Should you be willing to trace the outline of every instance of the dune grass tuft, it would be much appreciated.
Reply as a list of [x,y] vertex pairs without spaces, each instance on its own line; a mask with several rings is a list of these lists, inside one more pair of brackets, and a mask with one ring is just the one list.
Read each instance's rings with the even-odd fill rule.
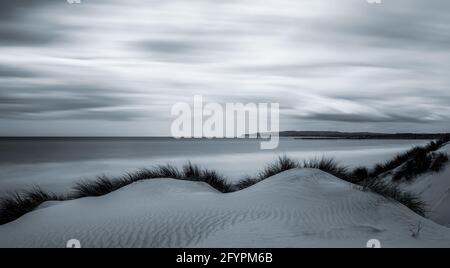
[[337,177],[348,181],[350,176],[349,175],[348,168],[344,166],[341,166],[337,161],[332,158],[312,158],[314,159],[307,160],[302,163],[301,167],[304,168],[311,168],[318,169],[333,175]]
[[369,177],[375,177],[379,176],[384,173],[391,171],[399,167],[405,163],[411,160],[416,161],[420,164],[427,164],[423,161],[428,161],[426,156],[430,153],[434,152],[439,149],[446,144],[450,142],[450,136],[446,136],[435,141],[432,141],[426,145],[421,147],[417,146],[403,153],[398,154],[394,157],[388,161],[382,164],[377,164],[372,170],[369,175]]
[[75,185],[74,190],[74,197],[79,198],[91,196],[93,197],[100,196],[104,195],[119,189],[131,183],[127,180],[121,178],[115,179],[111,179],[104,175],[98,176],[96,180],[90,181],[85,181],[79,182]]
[[350,174],[350,181],[354,183],[359,183],[369,178],[369,169],[365,167],[356,167]]
[[393,180],[396,181],[404,180],[409,181],[422,174],[428,172],[439,172],[444,166],[447,161],[448,163],[448,158],[447,154],[443,153],[430,153],[422,152],[416,155],[396,170],[393,175]]
[[181,173],[183,180],[198,181],[204,182],[210,185],[210,186],[223,193],[228,193],[233,191],[233,185],[223,176],[217,172],[213,170],[205,169],[200,168],[200,167],[189,162],[189,163],[183,166]]
[[294,168],[300,167],[300,164],[296,161],[284,155],[285,156],[279,156],[274,162],[269,164],[257,175],[257,179],[262,180],[280,173]]
[[424,217],[426,216],[426,204],[416,195],[412,193],[402,191],[397,184],[389,183],[385,182],[381,180],[374,179],[365,180],[360,186],[363,186],[363,190],[370,191],[374,192],[383,196],[387,198],[395,200],[404,205],[416,213]]
[[202,168],[189,162],[183,166],[181,170],[174,166],[168,164],[157,166],[151,169],[143,169],[133,173],[128,173],[123,176],[112,178],[104,176],[97,177],[97,179],[93,181],[85,181],[77,183],[74,188],[74,196],[77,198],[92,196],[100,196],[105,195],[130,184],[139,181],[158,178],[171,178],[180,180],[197,181],[205,182],[214,188],[223,193],[231,192],[233,188],[231,184],[227,182],[227,179],[215,171]]
[[445,166],[445,165],[449,160],[449,158],[447,154],[445,153],[437,153],[434,158],[430,166],[431,171],[436,172],[440,172]]
[[8,223],[35,209],[43,203],[49,201],[55,201],[62,200],[62,198],[57,196],[54,194],[45,192],[38,187],[35,187],[30,190],[22,192],[12,193],[0,198],[0,225]]
[[252,177],[248,176],[234,185],[233,187],[235,191],[241,190],[249,187],[265,179],[273,176],[282,172],[295,168],[301,167],[300,163],[290,158],[285,155],[278,157],[275,161],[269,164],[260,172],[256,176]]

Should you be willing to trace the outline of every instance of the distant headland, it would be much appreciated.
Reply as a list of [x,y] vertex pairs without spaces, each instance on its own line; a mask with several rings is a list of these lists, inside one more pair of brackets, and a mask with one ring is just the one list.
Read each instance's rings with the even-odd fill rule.
[[[437,139],[450,136],[450,133],[386,133],[364,132],[350,132],[328,131],[282,131],[278,133],[280,137],[290,137],[298,139]],[[257,137],[264,137],[274,135],[274,133],[257,133]],[[250,137],[252,135],[246,135],[246,137]]]

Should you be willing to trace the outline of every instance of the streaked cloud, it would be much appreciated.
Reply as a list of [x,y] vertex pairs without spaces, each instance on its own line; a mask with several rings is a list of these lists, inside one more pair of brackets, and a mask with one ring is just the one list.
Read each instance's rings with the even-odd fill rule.
[[183,0],[160,1],[82,0],[82,4],[70,5],[62,0],[30,1],[3,1],[0,5],[0,112],[1,135],[63,134],[68,135],[101,135],[102,129],[93,130],[92,126],[102,126],[107,135],[169,135],[170,107],[178,101],[192,101],[194,94],[203,94],[206,101],[224,102],[280,102],[282,129],[306,129],[386,131],[450,131],[450,76],[450,18],[447,14],[450,2],[443,0],[420,1],[416,0],[383,1],[383,5],[370,5],[364,0],[331,1],[327,0],[271,0],[262,2],[254,0],[231,1]]

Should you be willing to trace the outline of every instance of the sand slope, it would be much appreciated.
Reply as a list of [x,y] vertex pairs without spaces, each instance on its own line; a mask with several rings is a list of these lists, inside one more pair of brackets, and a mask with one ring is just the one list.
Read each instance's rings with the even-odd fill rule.
[[[439,223],[450,227],[450,165],[448,162],[444,170],[438,173],[429,173],[422,175],[415,179],[410,183],[402,183],[401,186],[407,191],[417,192],[428,205],[429,215],[430,218]],[[446,152],[450,157],[450,145],[446,145],[438,151],[441,152]]]
[[[321,171],[309,169],[294,169],[277,175],[239,192],[222,194],[204,183],[163,179],[157,179],[135,183],[103,197],[81,199],[47,204],[13,222],[0,227],[0,247],[64,247],[67,240],[75,238],[81,241],[83,247],[335,247],[365,247],[367,239],[378,238],[384,247],[450,246],[450,229],[423,218],[414,213],[402,205],[372,193],[360,191],[357,187]],[[412,238],[411,232],[420,222],[423,227],[418,238]]]

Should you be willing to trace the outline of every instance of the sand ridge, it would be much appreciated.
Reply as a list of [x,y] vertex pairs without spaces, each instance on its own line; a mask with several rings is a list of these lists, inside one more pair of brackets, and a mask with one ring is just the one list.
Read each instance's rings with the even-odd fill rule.
[[[307,169],[293,169],[274,176],[241,191],[223,194],[202,182],[183,181],[165,178],[138,182],[101,197],[92,197],[54,203],[27,214],[15,221],[0,227],[0,247],[64,247],[67,241],[74,238],[80,240],[83,247],[330,247],[364,247],[368,239],[378,238],[384,246],[403,246],[407,247],[434,246],[449,246],[450,230],[416,214],[400,204],[373,193],[361,191],[358,187],[319,170]],[[423,227],[419,238],[412,238],[410,229],[420,223]]]

